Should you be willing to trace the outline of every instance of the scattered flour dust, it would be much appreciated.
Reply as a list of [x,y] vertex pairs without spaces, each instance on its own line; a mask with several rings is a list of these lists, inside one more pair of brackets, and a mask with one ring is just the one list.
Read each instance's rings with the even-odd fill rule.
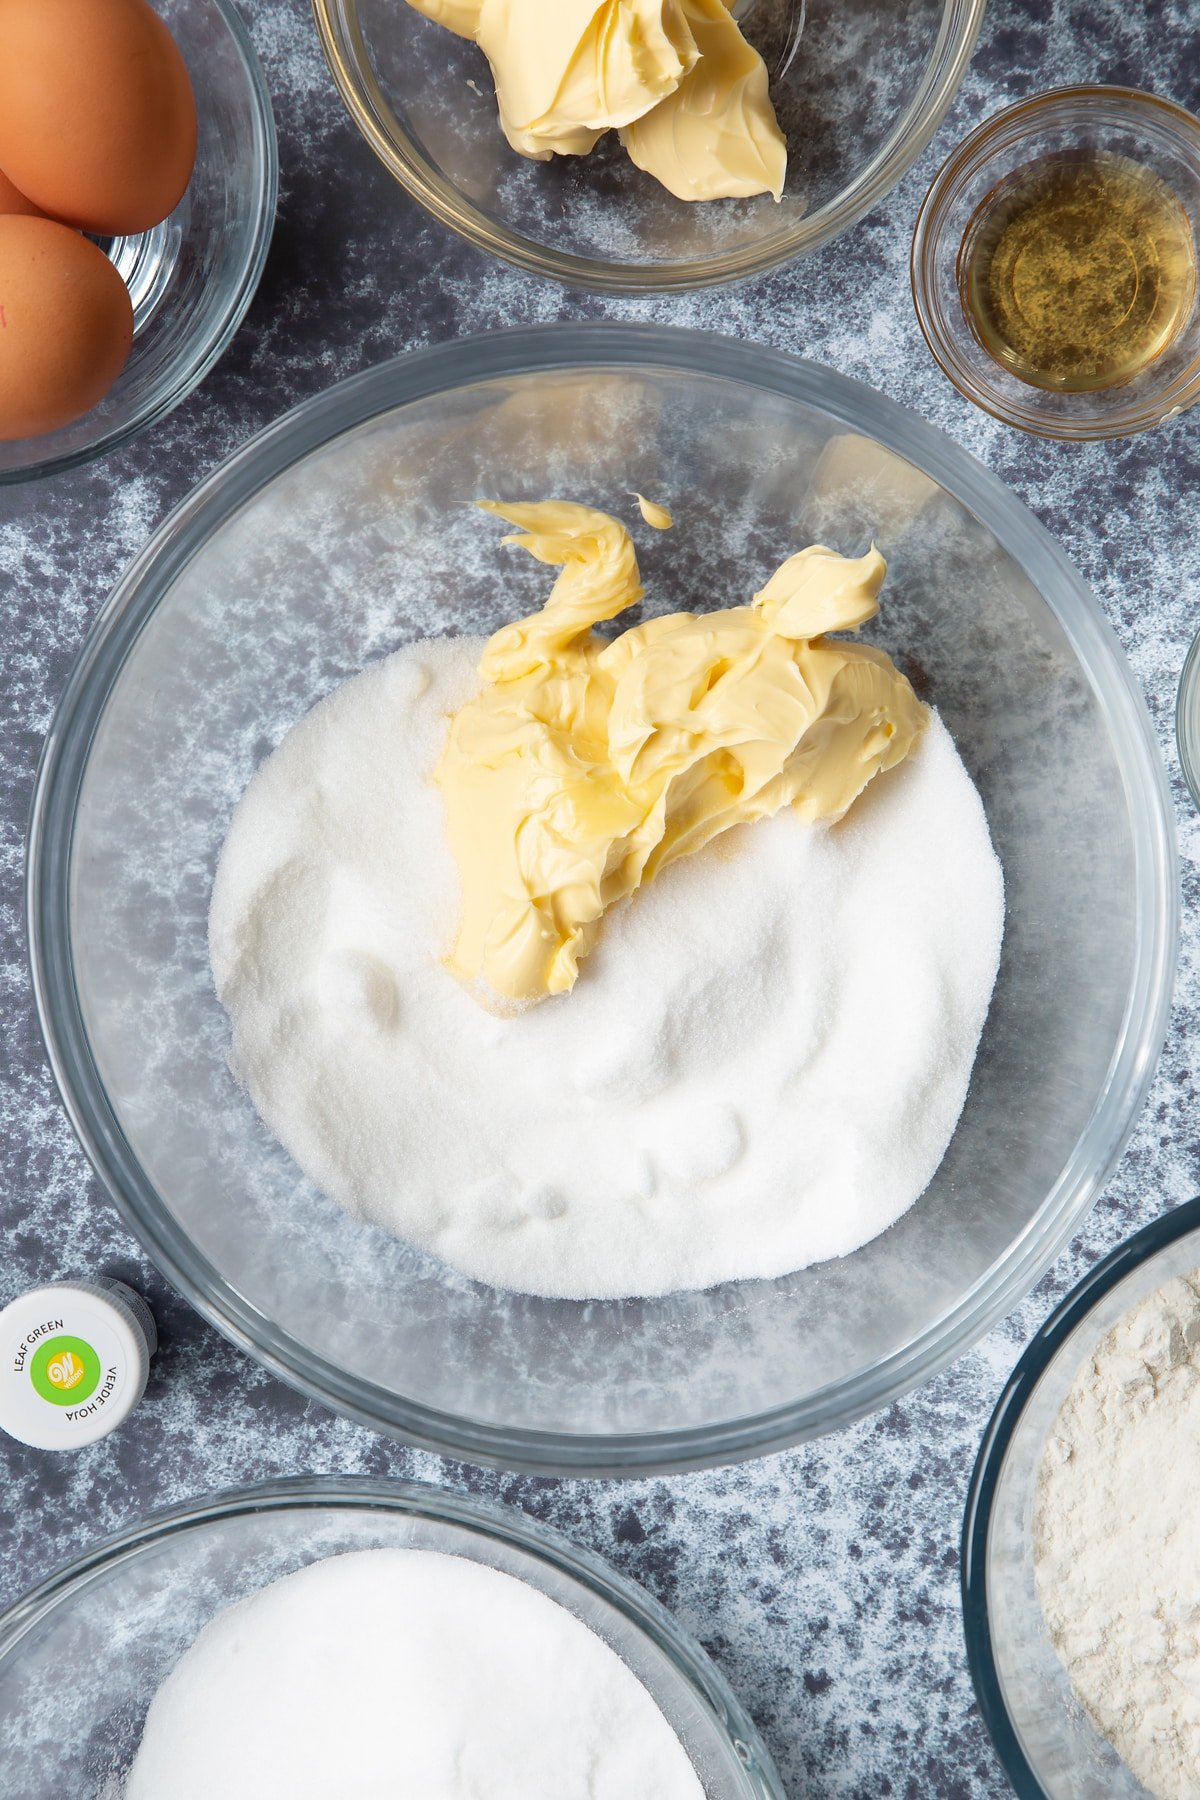
[[1200,1269],[1170,1281],[1136,1306],[1106,1335],[1079,1371],[1048,1439],[1039,1472],[1034,1512],[1035,1575],[1038,1594],[1052,1640],[1082,1704],[1132,1772],[1157,1800],[1195,1800],[1200,1793],[1200,1542],[1195,1503],[1200,1481]]
[[428,1800],[617,1800],[645,1794],[659,1800],[704,1800],[687,1753],[645,1688],[609,1646],[563,1607],[511,1575],[460,1557],[413,1549],[375,1550],[333,1556],[282,1578],[213,1618],[167,1678],[152,1704],[123,1800],[377,1800],[406,1794]]
[[384,1226],[481,1282],[544,1295],[585,1298],[651,1295],[788,1272],[857,1249],[909,1209],[933,1176],[958,1122],[997,970],[1003,925],[1003,885],[980,799],[937,717],[911,757],[871,786],[839,826],[810,826],[789,813],[730,832],[612,912],[574,990],[506,1019],[486,1013],[441,965],[458,911],[457,879],[431,774],[449,715],[476,689],[479,639],[418,643],[348,681],[294,727],[250,783],[231,824],[213,888],[209,943],[217,991],[232,1020],[232,1065],[268,1126],[315,1182],[354,1216]]

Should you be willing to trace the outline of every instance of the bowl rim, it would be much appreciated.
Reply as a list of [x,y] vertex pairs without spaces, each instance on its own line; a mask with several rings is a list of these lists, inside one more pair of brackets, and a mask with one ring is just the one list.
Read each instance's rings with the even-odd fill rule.
[[1200,633],[1196,634],[1188,648],[1181,671],[1175,700],[1174,721],[1176,745],[1184,780],[1194,805],[1200,809],[1200,720],[1196,716],[1200,706]]
[[1031,1339],[1008,1379],[985,1430],[969,1484],[961,1537],[961,1597],[968,1666],[982,1716],[1000,1762],[1020,1800],[1051,1800],[1021,1748],[1003,1693],[993,1650],[987,1594],[987,1548],[994,1500],[1012,1438],[1047,1368],[1072,1333],[1117,1285],[1170,1245],[1200,1228],[1200,1199],[1185,1201],[1132,1234],[1102,1259],[1063,1297]]
[[[1089,1210],[1126,1143],[1154,1072],[1165,1034],[1176,957],[1178,914],[1174,820],[1166,773],[1144,702],[1110,625],[1060,547],[1017,497],[960,446],[899,404],[834,371],[749,342],[650,324],[588,321],[526,327],[432,346],[361,372],[312,397],[258,434],[207,477],[163,522],[101,607],[67,679],[37,766],[27,842],[27,928],[32,987],[47,1056],[64,1108],[102,1186],[159,1269],[211,1325],[292,1387],[367,1426],[441,1454],[491,1466],[547,1474],[606,1477],[675,1472],[768,1454],[873,1412],[947,1366],[1034,1285]],[[347,1374],[308,1350],[251,1306],[194,1247],[159,1199],[126,1142],[91,1055],[72,975],[69,886],[74,810],[94,731],[114,682],[145,621],[210,534],[271,480],[318,447],[378,414],[441,391],[523,374],[622,367],[728,380],[815,408],[919,465],[991,531],[1041,595],[1106,710],[1119,750],[1133,845],[1138,924],[1132,979],[1122,1027],[1089,1120],[1050,1192],[1008,1249],[951,1308],[900,1350],[799,1400],[698,1427],[593,1435],[509,1427],[440,1411]]]
[[260,282],[272,239],[278,201],[279,179],[278,140],[269,88],[249,31],[230,0],[207,0],[224,24],[239,53],[247,79],[260,172],[254,194],[248,253],[236,287],[205,337],[189,347],[189,354],[175,365],[172,378],[155,397],[86,446],[11,469],[0,469],[0,486],[46,478],[98,459],[165,418],[204,380],[227,349],[242,322]]
[[[980,121],[953,149],[937,171],[921,203],[914,226],[909,257],[910,283],[915,313],[924,341],[945,378],[973,405],[1010,428],[1053,441],[1088,442],[1133,436],[1171,422],[1200,400],[1200,359],[1194,359],[1184,376],[1155,400],[1145,398],[1139,406],[1107,417],[1083,418],[1040,412],[1045,391],[1029,387],[1030,400],[1019,406],[974,374],[958,352],[953,334],[943,328],[941,316],[934,300],[930,269],[944,226],[942,211],[960,178],[985,164],[998,140],[1009,142],[1017,124],[1025,126],[1016,142],[1035,135],[1063,107],[1092,100],[1170,123],[1175,129],[1191,138],[1200,159],[1200,118],[1163,96],[1125,85],[1089,82],[1062,85],[1013,102]],[[1192,305],[1200,306],[1200,293]]]
[[472,245],[524,271],[583,291],[631,294],[688,291],[747,280],[814,250],[847,230],[890,193],[928,145],[959,89],[979,36],[988,0],[942,0],[941,23],[918,89],[883,144],[844,194],[802,218],[795,230],[722,255],[653,264],[624,263],[555,250],[491,218],[461,196],[455,186],[430,163],[406,132],[401,143],[387,130],[383,117],[392,113],[370,69],[357,12],[357,0],[312,0],[312,7],[327,65],[350,117],[384,167],[430,215]]
[[270,1479],[223,1489],[158,1510],[97,1541],[20,1596],[0,1614],[0,1664],[15,1653],[28,1632],[111,1566],[134,1560],[163,1541],[220,1521],[252,1514],[314,1510],[398,1513],[461,1527],[478,1536],[505,1544],[550,1567],[614,1608],[666,1657],[700,1711],[715,1721],[746,1781],[745,1800],[786,1800],[782,1782],[757,1729],[724,1675],[693,1635],[654,1597],[597,1553],[514,1506],[493,1502],[433,1482],[360,1476],[306,1475]]

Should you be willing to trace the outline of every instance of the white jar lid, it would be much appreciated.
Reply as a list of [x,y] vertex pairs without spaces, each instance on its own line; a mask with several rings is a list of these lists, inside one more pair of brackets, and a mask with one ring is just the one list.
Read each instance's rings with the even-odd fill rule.
[[80,1448],[98,1440],[122,1422],[141,1399],[158,1339],[153,1317],[143,1298],[119,1281],[101,1277],[94,1281],[64,1281],[30,1290],[0,1311],[0,1428],[31,1447],[48,1450]]

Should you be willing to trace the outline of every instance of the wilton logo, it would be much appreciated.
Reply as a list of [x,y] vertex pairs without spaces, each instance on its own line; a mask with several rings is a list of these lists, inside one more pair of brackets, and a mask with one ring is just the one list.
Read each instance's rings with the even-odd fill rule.
[[102,1369],[99,1355],[90,1343],[78,1336],[60,1335],[48,1339],[39,1346],[29,1365],[29,1377],[36,1393],[55,1407],[75,1406],[85,1401],[96,1391],[101,1379]]
[[77,1387],[84,1379],[86,1371],[83,1362],[70,1351],[65,1351],[48,1363],[46,1373],[49,1380],[56,1388],[67,1390]]

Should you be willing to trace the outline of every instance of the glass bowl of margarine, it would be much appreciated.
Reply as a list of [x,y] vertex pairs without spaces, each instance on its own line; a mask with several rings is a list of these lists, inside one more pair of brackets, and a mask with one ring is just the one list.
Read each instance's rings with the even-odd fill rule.
[[[707,1800],[783,1800],[783,1789],[756,1731],[725,1680],[695,1640],[653,1599],[594,1555],[514,1508],[495,1506],[427,1484],[324,1477],[273,1481],[209,1496],[150,1518],[93,1546],[0,1615],[0,1754],[8,1793],[30,1800],[112,1800],[124,1790],[153,1699],[183,1656],[218,1614],[317,1562],[374,1551],[416,1551],[464,1560],[524,1584],[594,1633],[635,1677],[677,1739]],[[408,1631],[408,1620],[396,1617],[396,1633]]]
[[[52,1066],[72,1121],[108,1193],[158,1264],[217,1328],[305,1392],[376,1428],[469,1460],[557,1472],[626,1473],[734,1461],[831,1429],[886,1403],[955,1358],[1032,1285],[1091,1206],[1130,1130],[1162,1043],[1177,940],[1174,840],[1162,761],[1129,670],[1087,589],[1045,531],[1002,485],[916,416],[838,374],[750,344],[649,326],[589,324],[527,329],[428,349],[346,381],[272,426],[211,477],[162,527],[109,599],[68,682],[40,767],[31,826],[28,899],[35,992]],[[746,596],[790,549],[816,541],[850,553],[876,542],[890,564],[879,638],[938,708],[981,795],[1007,887],[1007,919],[1000,971],[961,1120],[931,1186],[892,1227],[851,1254],[787,1275],[640,1300],[551,1300],[478,1283],[329,1201],[272,1138],[229,1068],[229,1026],[210,977],[207,925],[213,872],[234,808],[252,773],[297,720],[350,674],[418,637],[494,630],[537,592],[536,574],[496,564],[495,534],[472,503],[481,495],[564,496],[616,507],[634,490],[673,507],[677,529],[646,545],[644,569],[660,608],[703,608]]]
[[[1149,1792],[1103,1733],[1068,1673],[1042,1605],[1063,1575],[1057,1553],[1038,1582],[1039,1529],[1050,1537],[1052,1507],[1041,1481],[1047,1469],[1070,1472],[1083,1421],[1094,1441],[1097,1412],[1090,1407],[1064,1419],[1064,1403],[1079,1405],[1080,1382],[1108,1378],[1124,1387],[1131,1413],[1140,1408],[1149,1481],[1161,1477],[1150,1453],[1149,1389],[1157,1396],[1195,1352],[1194,1327],[1185,1326],[1180,1341],[1166,1345],[1151,1321],[1132,1319],[1133,1361],[1121,1363],[1110,1335],[1170,1283],[1189,1277],[1193,1290],[1200,1261],[1200,1199],[1175,1208],[1116,1247],[1069,1293],[1034,1336],[1009,1378],[983,1438],[967,1500],[962,1545],[962,1591],[968,1660],[983,1716],[1013,1790],[1024,1800],[1144,1800]],[[1076,1665],[1096,1700],[1103,1684],[1103,1624],[1090,1622],[1076,1591],[1059,1623],[1072,1622]],[[1166,1663],[1164,1686],[1188,1681],[1168,1620],[1156,1619],[1153,1597],[1141,1594],[1142,1659]],[[1104,1694],[1107,1715],[1122,1714],[1127,1728],[1150,1739],[1170,1736],[1118,1679]],[[1149,1528],[1132,1490],[1121,1495],[1122,1527]],[[1111,1388],[1099,1390],[1094,1404],[1108,1420],[1119,1410]],[[1128,1615],[1113,1625],[1113,1635],[1133,1645]],[[1184,1430],[1177,1435],[1180,1458],[1194,1454],[1194,1442]],[[1097,1603],[1107,1597],[1093,1570]],[[1081,1470],[1076,1480],[1086,1484],[1095,1473]],[[1129,1440],[1119,1452],[1128,1470]],[[1076,1569],[1088,1551],[1072,1552]],[[1161,1549],[1161,1537],[1144,1540]]]
[[[731,9],[770,77],[769,99],[787,143],[787,177],[778,203],[770,194],[692,203],[678,198],[630,161],[613,130],[587,155],[556,155],[549,162],[526,159],[510,148],[499,126],[492,69],[478,45],[421,15],[404,0],[313,0],[328,63],[353,119],[385,166],[430,214],[478,246],[529,271],[587,289],[621,292],[691,288],[743,279],[811,250],[848,229],[892,189],[926,146],[958,88],[980,28],[986,0],[912,0],[900,9],[863,0],[743,0]],[[468,28],[470,5],[442,5],[441,16]]]
[[1010,107],[975,129],[944,164],[923,203],[912,245],[912,286],[920,328],[943,371],[968,399],[1008,424],[1043,436],[1082,440],[1130,435],[1172,419],[1200,399],[1200,295],[1196,278],[1200,238],[1200,121],[1176,104],[1120,87],[1078,86],[1048,92]]

